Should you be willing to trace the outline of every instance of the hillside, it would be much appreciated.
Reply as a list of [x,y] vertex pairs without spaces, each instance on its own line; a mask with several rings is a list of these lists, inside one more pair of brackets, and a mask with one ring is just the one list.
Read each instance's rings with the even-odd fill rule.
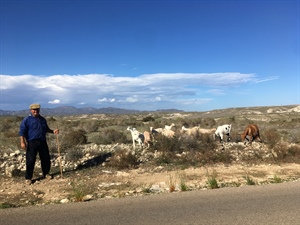
[[[88,107],[78,108],[70,106],[59,106],[61,107],[51,108],[42,108],[42,114],[46,116],[50,116],[69,115],[74,115],[89,114],[87,115],[94,114],[132,114],[150,112],[148,111],[144,111],[125,109],[111,107],[103,108],[98,108]],[[17,116],[24,116],[28,115],[29,111],[29,109],[25,109],[25,110],[12,111],[6,110],[0,110],[0,116],[16,115]],[[184,111],[173,109],[168,109],[164,110],[158,110],[155,112],[182,112]]]
[[[52,135],[48,136],[48,142],[52,157],[52,180],[44,180],[40,178],[40,165],[37,160],[33,185],[25,185],[24,181],[25,161],[25,153],[19,146],[18,128],[21,118],[16,116],[1,117],[0,129],[2,130],[0,139],[1,143],[0,162],[0,208],[25,206],[39,204],[52,204],[79,201],[86,201],[101,198],[112,198],[136,196],[169,192],[191,191],[200,189],[205,190],[210,188],[237,187],[248,185],[265,185],[273,183],[300,181],[300,105],[286,106],[237,108],[214,110],[207,112],[150,112],[122,114],[86,114],[48,117],[49,127],[55,127],[59,125],[60,135],[56,137]],[[176,136],[172,139],[157,137],[150,148],[139,148],[133,149],[131,137],[126,128],[131,125],[141,132],[148,130],[152,127],[163,127],[172,123],[176,125],[173,129]],[[213,128],[226,123],[232,123],[231,142],[221,143],[217,140],[212,139],[212,135],[200,134],[194,137],[184,136],[181,131],[182,126],[191,127],[199,124],[202,128]],[[240,134],[248,123],[255,123],[259,126],[263,142],[253,142],[251,146],[240,141]],[[76,142],[84,133],[75,133],[79,130],[84,131],[88,141],[82,145]],[[60,145],[61,159],[58,154],[57,139]],[[63,177],[59,171],[62,162]]]
[[[46,116],[51,116],[74,115],[80,115],[85,114],[89,115],[94,114],[119,114],[117,115],[124,114],[122,115],[129,114],[154,113],[184,113],[184,110],[171,109],[167,109],[152,111],[146,111],[134,110],[118,108],[109,107],[103,108],[98,108],[88,107],[78,108],[70,106],[59,106],[61,107],[49,108],[42,108],[41,113]],[[215,116],[230,115],[228,114],[235,115],[243,115],[251,113],[259,114],[286,113],[300,112],[300,105],[287,105],[285,106],[275,106],[253,107],[246,107],[234,108],[218,109],[209,111],[189,112],[192,113],[199,113],[204,116]],[[19,116],[24,116],[28,115],[29,111],[28,109],[20,110],[16,111],[2,110],[0,108],[0,116],[14,115]]]

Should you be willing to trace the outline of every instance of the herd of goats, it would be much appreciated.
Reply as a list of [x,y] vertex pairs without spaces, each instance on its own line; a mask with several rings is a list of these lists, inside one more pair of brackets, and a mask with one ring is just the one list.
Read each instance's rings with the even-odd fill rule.
[[[152,140],[154,136],[160,134],[165,136],[169,138],[174,138],[175,132],[171,129],[176,126],[173,122],[171,125],[167,125],[163,128],[156,128],[150,127],[150,131],[144,131],[144,133],[139,132],[136,128],[128,127],[127,130],[131,132],[132,139],[133,143],[133,148],[135,148],[135,144],[136,142],[143,148],[144,145],[148,147],[152,144]],[[190,136],[198,134],[213,134],[214,140],[217,136],[222,144],[225,134],[227,137],[227,141],[230,141],[231,124],[226,124],[217,127],[217,129],[210,129],[200,128],[200,126],[196,126],[191,128],[186,128],[184,125],[181,129],[181,134],[185,134]],[[258,126],[256,124],[248,125],[241,136],[241,140],[243,141],[247,140],[251,146],[253,140],[261,141],[259,130]]]

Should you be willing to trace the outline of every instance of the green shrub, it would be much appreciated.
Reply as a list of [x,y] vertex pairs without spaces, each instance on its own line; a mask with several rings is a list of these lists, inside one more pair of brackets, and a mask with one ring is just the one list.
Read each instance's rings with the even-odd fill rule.
[[282,183],[283,181],[281,178],[276,175],[274,175],[273,180],[272,178],[271,183]]
[[14,208],[18,207],[16,205],[8,202],[1,202],[0,205],[0,209]]
[[209,188],[211,189],[215,189],[219,188],[218,182],[216,178],[217,178],[217,174],[215,170],[214,170],[212,174],[209,174],[207,170],[207,183]]
[[186,183],[186,175],[184,174],[179,174],[180,184],[180,190],[183,191],[187,191],[188,189],[188,187]]
[[109,144],[122,143],[126,143],[127,141],[127,137],[124,132],[122,132],[112,129],[106,129],[102,131],[98,137],[94,140],[96,144]]
[[71,131],[65,134],[62,139],[61,142],[61,148],[64,150],[78,145],[82,145],[87,143],[87,141],[86,132],[83,130],[74,130],[76,131]]
[[148,117],[144,117],[142,121],[144,122],[148,122],[155,121],[155,119],[151,116],[146,116]]
[[246,179],[246,184],[249,185],[255,185],[256,183],[249,175],[245,175],[247,176],[244,176],[245,181]]

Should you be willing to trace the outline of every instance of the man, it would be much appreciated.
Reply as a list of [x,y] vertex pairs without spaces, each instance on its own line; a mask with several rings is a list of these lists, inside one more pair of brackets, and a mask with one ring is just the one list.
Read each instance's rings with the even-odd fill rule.
[[52,130],[48,127],[46,119],[40,115],[40,104],[31,104],[29,108],[30,108],[31,115],[23,119],[20,126],[20,131],[19,131],[21,146],[22,149],[26,150],[26,172],[25,174],[26,184],[32,184],[33,171],[35,166],[37,152],[39,154],[43,174],[43,178],[51,179],[52,178],[49,174],[50,168],[51,168],[51,164],[49,150],[46,139],[46,133],[51,133],[56,134],[60,133],[58,129]]

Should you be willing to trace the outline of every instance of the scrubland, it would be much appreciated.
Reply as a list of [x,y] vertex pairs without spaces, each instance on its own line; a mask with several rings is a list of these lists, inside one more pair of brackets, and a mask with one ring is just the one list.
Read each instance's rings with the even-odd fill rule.
[[[52,160],[52,172],[54,179],[48,181],[40,179],[40,168],[38,162],[35,171],[35,184],[28,186],[24,184],[24,151],[20,149],[18,132],[20,123],[23,117],[15,116],[6,116],[0,117],[0,144],[1,148],[0,157],[1,170],[0,179],[0,208],[17,207],[31,205],[93,200],[101,198],[122,197],[169,192],[192,191],[198,189],[237,187],[244,185],[264,185],[274,183],[298,181],[300,177],[300,107],[293,106],[237,108],[226,109],[207,112],[193,112],[171,113],[156,112],[122,115],[105,114],[89,115],[59,116],[46,117],[49,125],[52,129],[57,128],[61,131],[58,136],[49,134],[47,138]],[[161,135],[155,135],[152,145],[148,148],[141,148],[137,145],[133,149],[131,135],[127,128],[129,126],[136,128],[139,132],[150,131],[150,127],[158,128],[175,123],[172,129],[176,134],[172,139]],[[224,124],[232,124],[231,141],[222,143],[214,139],[212,134],[203,134],[199,133],[193,136],[188,136],[181,133],[181,126],[191,127],[200,125],[201,128],[211,129]],[[251,146],[240,141],[240,136],[246,125],[256,123],[260,129],[262,143],[254,142]]]

